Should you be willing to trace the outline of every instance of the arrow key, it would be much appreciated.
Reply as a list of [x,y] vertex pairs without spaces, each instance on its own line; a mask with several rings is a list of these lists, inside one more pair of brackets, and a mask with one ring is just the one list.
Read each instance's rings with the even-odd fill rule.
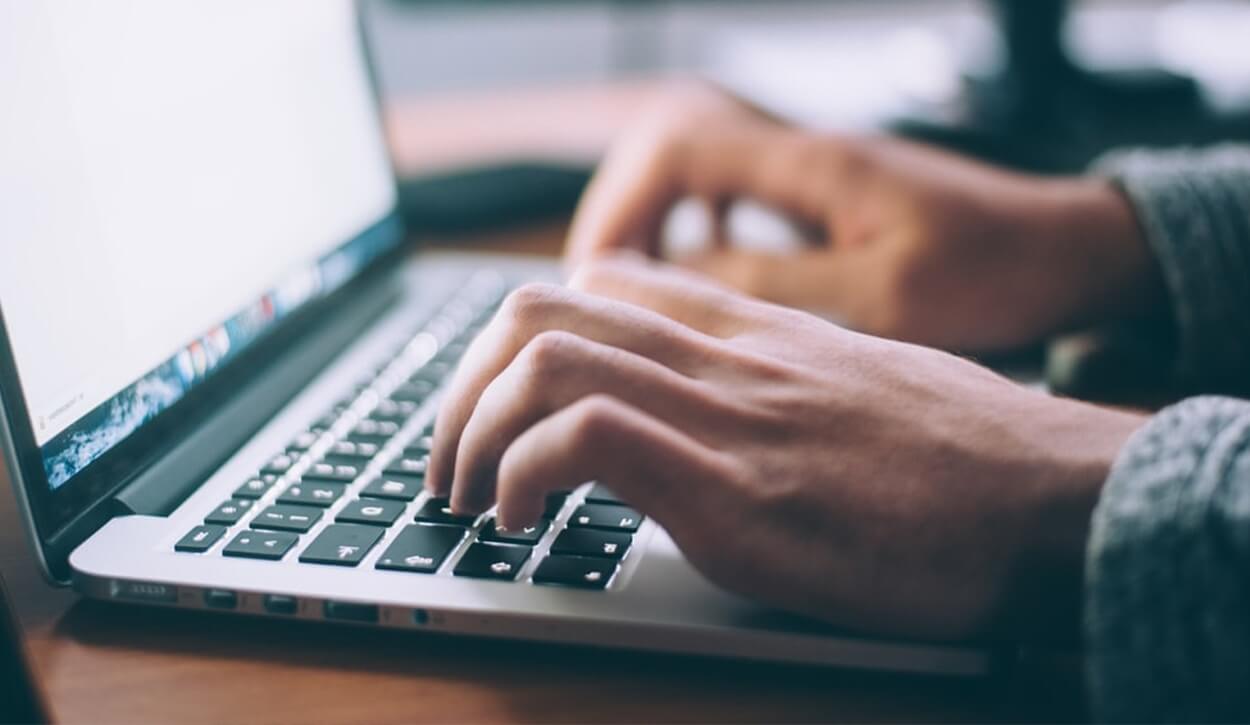
[[272,560],[280,560],[295,544],[298,540],[298,535],[284,532],[265,532],[248,530],[242,532],[227,544],[223,552],[224,556]]

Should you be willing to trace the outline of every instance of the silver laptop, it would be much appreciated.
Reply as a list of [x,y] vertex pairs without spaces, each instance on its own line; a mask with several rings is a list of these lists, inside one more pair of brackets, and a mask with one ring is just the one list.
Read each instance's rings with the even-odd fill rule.
[[422,489],[439,389],[465,348],[512,286],[529,279],[556,279],[555,265],[508,258],[414,253],[405,238],[355,5],[347,0],[236,2],[137,0],[125,3],[0,1],[0,389],[3,451],[33,542],[49,578],[91,597],[138,604],[392,628],[874,668],[965,674],[983,672],[992,658],[984,648],[867,639],[765,609],[713,587],[687,563],[664,530],[595,483],[549,498],[543,524],[520,532],[497,532],[490,516],[460,518]]

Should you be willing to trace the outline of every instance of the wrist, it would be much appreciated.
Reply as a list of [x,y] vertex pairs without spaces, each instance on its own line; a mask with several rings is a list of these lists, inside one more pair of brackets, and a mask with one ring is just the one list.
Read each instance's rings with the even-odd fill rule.
[[1060,267],[1056,269],[1060,285],[1067,288],[1059,297],[1067,302],[1060,324],[1060,329],[1069,330],[1146,317],[1161,308],[1165,301],[1165,290],[1160,269],[1139,225],[1132,205],[1112,181],[1100,178],[1077,178],[1048,181],[1048,220],[1044,222],[1045,244]]
[[1116,457],[1130,436],[1145,423],[1149,416],[1040,395],[1026,419],[1034,422],[1028,433],[1038,446],[1031,454],[1024,492],[1026,501],[1004,606],[1006,631],[1014,638],[1051,645],[1075,645],[1079,643],[1085,554],[1093,512]]

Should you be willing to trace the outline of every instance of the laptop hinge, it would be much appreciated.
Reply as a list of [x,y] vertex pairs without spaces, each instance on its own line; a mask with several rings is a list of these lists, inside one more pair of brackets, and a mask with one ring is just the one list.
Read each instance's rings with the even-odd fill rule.
[[241,447],[335,358],[374,320],[393,304],[401,289],[399,285],[382,282],[358,295],[342,306],[313,334],[290,348],[243,387],[231,395],[231,399],[192,432],[115,495],[112,515],[137,514],[166,516],[171,513],[235,452]]

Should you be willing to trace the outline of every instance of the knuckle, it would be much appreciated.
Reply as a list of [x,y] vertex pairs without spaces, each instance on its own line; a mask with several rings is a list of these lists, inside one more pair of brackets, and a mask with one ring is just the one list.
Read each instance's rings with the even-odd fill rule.
[[511,292],[502,304],[501,313],[509,322],[524,328],[540,323],[553,309],[564,301],[567,295],[566,290],[558,285],[547,283],[528,283]]
[[623,405],[614,398],[605,394],[594,394],[584,398],[574,405],[573,422],[569,437],[575,446],[588,450],[604,444],[618,427]]
[[583,263],[570,278],[568,284],[571,289],[589,292],[593,292],[607,288],[620,276],[617,263],[603,258],[596,258]]
[[548,330],[540,333],[531,339],[522,350],[521,357],[526,372],[531,378],[550,379],[562,374],[575,364],[583,347],[582,340],[572,333],[556,330]]

